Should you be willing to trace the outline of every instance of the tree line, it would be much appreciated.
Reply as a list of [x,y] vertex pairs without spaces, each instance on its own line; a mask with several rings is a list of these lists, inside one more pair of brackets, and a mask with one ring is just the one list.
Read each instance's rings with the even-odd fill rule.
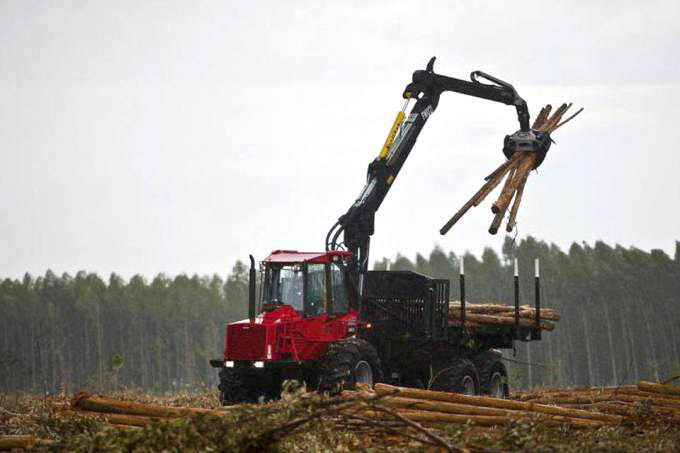
[[[138,275],[126,281],[113,273],[106,281],[95,274],[83,272],[58,276],[51,271],[37,278],[27,274],[21,279],[0,279],[0,391],[74,392],[82,388],[104,391],[133,387],[158,392],[216,387],[216,372],[207,362],[223,355],[225,323],[247,317],[247,267],[238,261],[227,278],[180,275],[173,278],[160,274],[149,281]],[[512,260],[519,259],[521,303],[534,304],[533,259],[540,258],[542,306],[556,309],[562,316],[553,332],[543,334],[543,341],[517,344],[515,352],[506,353],[513,387],[613,385],[646,379],[657,380],[680,373],[680,241],[673,258],[658,249],[650,252],[597,242],[593,245],[574,243],[567,251],[530,237],[517,243],[506,237],[500,255],[490,248],[477,257],[469,253],[458,255],[435,248],[427,257],[419,254],[412,260],[399,254],[393,259],[383,259],[375,263],[374,269],[411,270],[438,278],[451,278],[451,297],[457,299],[459,259],[465,259],[467,301],[475,303],[513,303]]]

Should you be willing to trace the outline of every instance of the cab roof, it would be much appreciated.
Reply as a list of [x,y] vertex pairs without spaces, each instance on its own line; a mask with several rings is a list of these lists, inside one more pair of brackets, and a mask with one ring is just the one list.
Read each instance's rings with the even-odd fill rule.
[[320,264],[324,264],[333,262],[335,257],[341,257],[352,256],[352,252],[342,251],[314,252],[300,252],[293,250],[275,250],[263,261],[266,263],[297,264],[305,263]]

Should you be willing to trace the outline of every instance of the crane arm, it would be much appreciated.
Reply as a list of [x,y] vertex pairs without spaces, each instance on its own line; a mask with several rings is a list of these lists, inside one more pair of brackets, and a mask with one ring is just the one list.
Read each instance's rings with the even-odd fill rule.
[[[510,151],[535,149],[540,145],[529,127],[529,114],[526,102],[519,96],[512,85],[480,71],[473,72],[470,77],[471,82],[437,74],[433,72],[434,56],[429,62],[425,70],[418,70],[413,73],[412,82],[407,85],[403,94],[405,101],[404,107],[397,115],[380,154],[369,164],[366,182],[359,196],[329,231],[326,238],[326,250],[336,250],[343,247],[352,252],[354,256],[354,272],[359,274],[358,287],[362,288],[362,276],[368,269],[369,261],[370,237],[374,232],[374,223],[375,215],[414,146],[417,138],[425,124],[438,105],[440,95],[444,92],[450,91],[515,106],[521,130],[506,138],[506,147],[514,148]],[[411,100],[416,100],[407,117],[406,110]],[[340,234],[343,234],[343,241],[339,242]],[[482,79],[490,83],[481,82]]]

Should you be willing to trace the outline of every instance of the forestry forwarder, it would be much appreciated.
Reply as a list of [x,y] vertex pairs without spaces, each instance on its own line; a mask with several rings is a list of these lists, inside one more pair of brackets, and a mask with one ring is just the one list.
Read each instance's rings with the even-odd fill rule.
[[[437,106],[441,93],[451,91],[515,106],[521,130],[505,138],[503,153],[509,158],[516,151],[537,152],[539,164],[550,147],[550,137],[530,129],[528,106],[510,84],[478,71],[472,73],[470,82],[437,74],[433,72],[434,56],[425,69],[415,71],[403,94],[406,102],[395,120],[380,154],[368,167],[367,181],[359,197],[327,233],[325,252],[311,253],[283,250],[273,251],[261,264],[261,297],[257,308],[255,262],[252,255],[249,284],[249,319],[228,324],[226,328],[224,358],[210,363],[219,369],[222,404],[257,401],[259,397],[277,398],[284,380],[293,378],[306,383],[308,388],[331,392],[363,383],[387,382],[399,385],[417,386],[470,394],[490,394],[500,397],[508,396],[507,373],[496,348],[511,348],[514,340],[528,341],[540,338],[540,328],[512,325],[471,332],[465,328],[464,315],[456,326],[449,324],[449,282],[406,271],[369,271],[369,242],[374,230],[374,217],[414,145],[421,130]],[[405,111],[412,99],[416,102],[407,117]],[[540,320],[540,310],[537,306],[536,326]]]

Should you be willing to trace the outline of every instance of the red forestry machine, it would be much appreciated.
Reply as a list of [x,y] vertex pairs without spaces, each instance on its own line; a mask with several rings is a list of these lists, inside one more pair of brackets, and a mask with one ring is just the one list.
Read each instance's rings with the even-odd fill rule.
[[[522,327],[519,323],[471,333],[462,323],[449,324],[449,282],[406,271],[369,271],[369,245],[376,213],[411,151],[421,130],[438,105],[441,93],[451,91],[515,106],[521,129],[505,138],[503,151],[507,157],[518,151],[533,151],[544,157],[550,145],[549,136],[530,130],[528,106],[510,84],[479,71],[472,72],[470,82],[434,73],[432,57],[425,70],[417,70],[403,92],[404,107],[398,114],[380,154],[369,164],[366,183],[357,199],[332,227],[326,237],[326,251],[312,253],[283,250],[274,251],[260,263],[260,299],[256,301],[256,261],[250,256],[249,319],[226,325],[224,357],[210,363],[219,370],[219,387],[224,405],[279,397],[283,380],[294,379],[306,383],[308,388],[331,392],[354,387],[358,383],[369,384],[383,382],[473,394],[490,394],[500,397],[508,396],[507,374],[497,348],[511,348],[515,340],[528,341],[540,338],[540,327]],[[406,110],[411,100],[416,102],[407,116]]]

